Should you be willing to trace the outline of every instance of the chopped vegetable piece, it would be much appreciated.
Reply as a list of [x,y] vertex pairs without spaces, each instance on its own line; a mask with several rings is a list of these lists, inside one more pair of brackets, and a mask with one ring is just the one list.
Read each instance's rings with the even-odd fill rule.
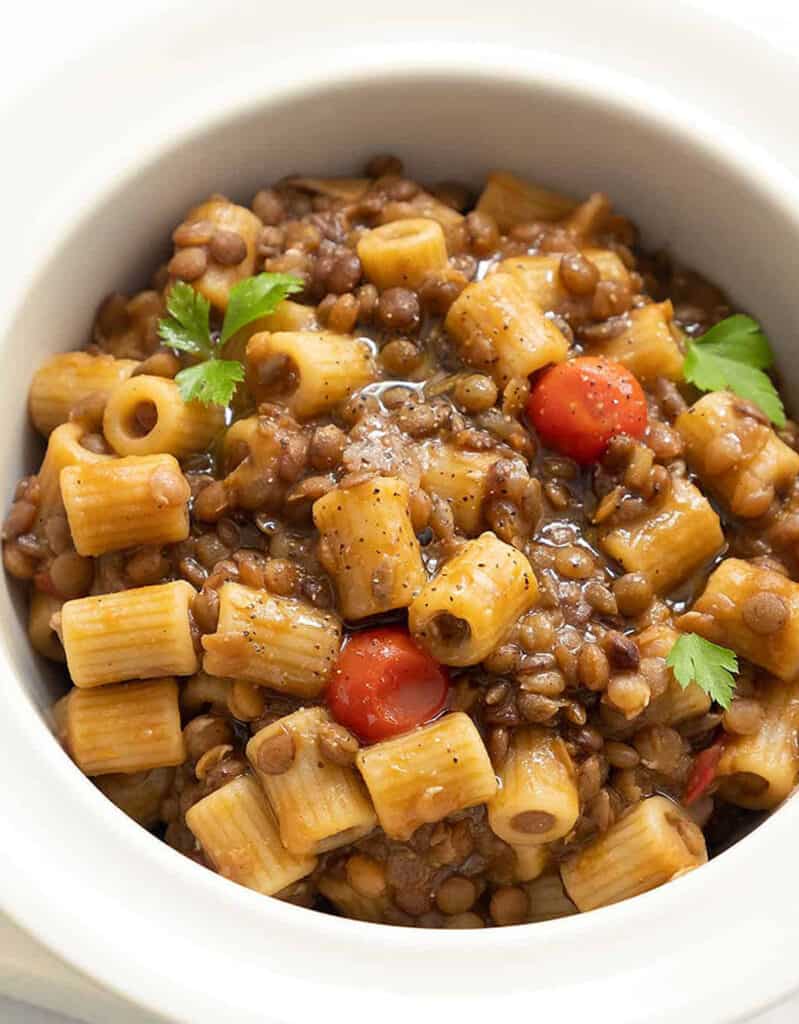
[[407,731],[432,720],[443,709],[448,695],[449,681],[447,670],[417,646],[407,631],[399,627],[387,627],[364,631],[351,637],[341,653],[326,695],[328,705],[336,719],[368,742],[375,742]]
[[684,378],[702,391],[714,391],[727,389],[757,405],[778,427],[784,427],[786,420],[784,408],[773,382],[763,371],[773,366],[773,355],[768,341],[759,324],[749,316],[738,314],[727,318],[714,326],[697,340],[689,343],[684,365]]
[[601,357],[580,357],[547,369],[535,382],[527,407],[528,414],[544,444],[584,465],[594,462],[601,457],[612,437],[621,433],[639,439],[647,427],[647,406],[643,390],[634,376],[618,362]]
[[730,707],[736,683],[733,674],[738,672],[737,656],[732,650],[709,641],[695,633],[684,633],[677,640],[666,658],[666,663],[673,671],[675,677],[680,685],[685,688],[694,681],[714,700],[725,709]]
[[718,740],[709,747],[698,753],[695,757],[691,772],[684,791],[682,801],[685,806],[689,806],[696,802],[706,793],[716,776],[719,763],[723,750],[724,738]]
[[169,348],[198,357],[202,361],[179,372],[175,378],[184,402],[195,401],[208,405],[228,405],[238,383],[244,380],[244,368],[239,361],[219,359],[218,355],[229,338],[248,324],[273,312],[285,297],[302,289],[302,281],[292,275],[276,273],[264,273],[241,281],[231,289],[228,306],[218,340],[210,332],[210,302],[186,282],[178,281],[173,285],[167,298],[168,316],[159,321],[159,336]]

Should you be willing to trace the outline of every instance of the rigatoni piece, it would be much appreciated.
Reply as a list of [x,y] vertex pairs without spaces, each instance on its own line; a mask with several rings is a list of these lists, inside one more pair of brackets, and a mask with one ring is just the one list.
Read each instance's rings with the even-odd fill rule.
[[71,694],[76,691],[70,688],[70,691],[57,700],[50,708],[49,712],[53,734],[65,750],[68,749],[68,712]]
[[369,790],[381,826],[391,838],[407,840],[420,825],[437,821],[456,811],[485,802],[495,795],[497,783],[487,752],[472,720],[464,712],[454,712],[430,725],[360,750],[357,756],[357,764]]
[[119,455],[146,455],[168,453],[180,459],[197,452],[205,451],[224,427],[224,409],[217,405],[206,406],[198,402],[184,402],[174,380],[146,375],[140,375],[123,382],[109,397],[103,419],[103,431],[108,442]]
[[219,618],[216,632],[202,637],[204,651],[203,668],[209,675],[242,679],[303,698],[317,697],[325,686],[338,654],[341,641],[341,624],[337,617],[300,600],[274,595],[229,581],[219,589]]
[[173,455],[131,456],[97,464],[66,467],[61,473],[61,491],[74,544],[80,555],[93,556],[141,544],[166,544],[186,540],[189,532],[188,502],[191,495],[190,487]]
[[106,354],[93,355],[83,351],[74,351],[56,355],[47,360],[36,372],[31,382],[29,397],[29,411],[34,427],[47,437],[55,427],[67,422],[71,411],[80,402],[93,395],[106,398],[117,385],[130,376],[137,364],[134,360],[118,359]]
[[514,277],[504,273],[495,273],[466,287],[451,306],[445,321],[446,329],[454,340],[460,357],[467,363],[491,374],[498,385],[503,388],[512,378],[523,378],[551,363],[558,363],[566,359],[569,347],[567,339]]
[[740,559],[728,558],[723,561],[709,577],[705,589],[690,611],[680,616],[676,623],[682,631],[697,633],[711,641],[730,648],[743,657],[784,680],[794,679],[799,673],[799,585],[781,574]]
[[344,917],[376,923],[382,922],[391,901],[387,894],[373,896],[360,893],[344,878],[340,878],[330,874],[324,874],[319,878],[317,886],[320,893],[327,898]]
[[682,380],[684,356],[679,344],[680,331],[673,321],[673,309],[671,300],[660,303],[654,303],[630,311],[626,316],[628,326],[610,338],[590,345],[590,354],[604,356],[621,362],[643,383],[652,383],[658,376],[674,381]]
[[363,340],[327,331],[295,331],[254,334],[248,343],[246,353],[247,387],[258,402],[269,401],[284,403],[292,414],[301,419],[311,418],[335,407],[375,378],[377,374],[369,347]]
[[[197,245],[206,246],[207,266],[203,274],[192,281],[192,287],[206,297],[213,306],[222,311],[226,310],[231,289],[240,281],[254,275],[257,254],[256,249],[259,236],[263,226],[261,221],[251,210],[235,204],[224,198],[211,198],[191,210],[185,217],[183,228],[188,225],[197,225],[196,238],[191,238],[191,231],[184,231],[181,241],[191,248]],[[242,259],[234,263],[233,247],[225,247],[230,255],[221,260],[217,259],[218,248],[212,234],[220,232],[233,233],[244,243]],[[179,253],[182,246],[178,246],[175,253]]]
[[76,422],[67,422],[55,428],[50,434],[44,459],[38,473],[40,489],[39,514],[40,520],[47,512],[61,507],[60,474],[66,466],[106,463],[113,460],[114,456],[110,454],[98,453],[81,444],[81,440],[87,433],[85,426]]
[[478,211],[491,215],[496,221],[501,231],[505,232],[515,225],[537,221],[557,221],[568,215],[577,205],[576,201],[562,194],[541,188],[505,171],[496,170],[489,173],[476,207]]
[[66,660],[64,650],[58,635],[52,625],[53,616],[61,611],[63,604],[62,600],[37,589],[31,591],[28,622],[28,634],[32,647],[41,655],[51,660],[62,663]]
[[316,501],[313,507],[314,522],[321,535],[319,557],[335,583],[344,619],[355,620],[394,609],[408,607],[427,581],[410,515],[408,483],[397,477],[379,476],[350,487],[337,487]]
[[91,690],[73,690],[69,698],[67,713],[68,751],[84,773],[91,776],[115,773],[131,773],[178,765],[185,761],[186,755],[180,720],[176,679],[167,678],[144,682],[128,683]]
[[765,680],[759,683],[756,695],[764,714],[762,723],[756,733],[749,735],[727,735],[717,770],[720,796],[729,802],[753,810],[771,810],[780,804],[793,790],[799,770],[799,752],[795,741],[799,727],[799,679],[788,682]]
[[675,804],[663,796],[652,796],[638,803],[604,833],[562,864],[561,874],[566,893],[582,912],[606,906],[651,890],[671,880],[676,875],[706,863],[707,853],[702,830]]
[[578,910],[566,893],[560,874],[556,871],[547,871],[536,878],[524,887],[528,895],[530,907],[529,923],[538,923],[558,919],[576,914]]
[[281,457],[284,449],[281,443],[283,436],[271,428],[271,422],[255,414],[235,421],[226,432],[224,439],[224,465],[227,472],[225,479],[225,489],[237,507],[251,511],[262,508],[264,496],[272,488],[279,490],[281,483],[279,473]]
[[563,740],[555,734],[543,728],[527,727],[513,730],[507,757],[499,772],[500,787],[488,805],[488,820],[493,833],[513,846],[539,846],[563,837],[571,831],[578,818],[580,805],[575,768]]
[[549,866],[551,862],[551,855],[548,849],[542,845],[536,846],[512,846],[514,858],[513,875],[513,883],[526,882],[531,882],[540,877]]
[[456,666],[474,665],[483,660],[501,643],[520,616],[536,604],[538,593],[536,578],[528,560],[520,551],[498,539],[494,533],[485,532],[478,538],[467,543],[422,590],[409,608],[409,626],[417,641],[441,663]]
[[[694,681],[684,688],[674,677],[673,672],[669,668],[667,686],[663,693],[654,698],[642,716],[636,719],[636,728],[640,728],[644,721],[673,726],[705,714],[709,711],[712,702],[710,696]],[[668,623],[659,623],[649,627],[635,637],[641,658],[667,658],[672,648],[680,636],[680,632]]]
[[695,486],[680,476],[672,476],[670,487],[662,497],[652,502],[646,514],[630,523],[600,530],[599,541],[602,550],[621,564],[626,572],[640,572],[646,575],[658,593],[665,593],[677,586],[722,550],[724,537],[719,518],[707,500]]
[[253,776],[247,774],[238,777],[198,802],[186,813],[186,823],[217,872],[230,880],[266,895],[272,895],[311,873],[316,865],[316,857],[298,856],[287,851],[281,842],[274,815],[260,786]]
[[[497,272],[505,273],[515,278],[529,296],[544,310],[550,311],[555,310],[568,300],[574,303],[574,297],[564,284],[560,272],[562,255],[548,255],[518,256],[504,259],[497,266]],[[582,255],[596,266],[600,281],[609,281],[627,287],[630,281],[630,273],[617,254],[611,250],[588,248],[582,251]],[[590,304],[590,297],[585,301]]]
[[191,675],[198,669],[198,661],[193,642],[189,615],[190,605],[196,591],[187,581],[179,581],[87,597],[66,602],[61,610],[62,636],[71,678],[77,687],[93,687],[133,679],[146,679],[166,675]]
[[[270,315],[255,321],[256,329],[250,333],[266,332],[284,332],[307,331],[319,328],[316,316],[316,307],[302,304],[289,299],[284,299]],[[226,348],[226,357],[229,350]]]
[[174,777],[174,768],[162,767],[132,774],[110,774],[97,777],[96,785],[101,792],[126,814],[146,828],[153,828],[160,820],[160,807],[170,788]]
[[[272,723],[255,734],[247,745],[247,756],[258,776],[277,818],[282,842],[287,849],[298,855],[323,853],[357,841],[376,826],[376,815],[362,782],[354,767],[335,763],[326,757],[319,743],[320,732],[331,720],[326,709],[315,707],[299,710]],[[290,764],[276,764],[275,744],[290,751]]]
[[426,491],[448,502],[452,510],[455,525],[465,536],[473,536],[480,531],[482,520],[482,504],[486,494],[490,469],[502,456],[496,452],[476,452],[465,450],[449,444],[435,442],[428,447],[425,453],[421,484]]
[[799,473],[799,454],[779,439],[774,430],[756,408],[729,392],[715,391],[702,397],[678,417],[675,425],[683,439],[688,460],[705,485],[727,503],[733,513],[744,518],[758,517],[765,512],[776,494],[786,491]]
[[428,274],[444,269],[447,265],[447,250],[443,230],[437,222],[431,219],[411,218],[385,224],[365,233],[358,242],[357,251],[366,276],[372,282],[381,290],[397,287],[417,289]]
[[378,216],[378,222],[382,225],[404,220],[421,218],[434,221],[439,224],[443,231],[449,255],[454,255],[463,251],[468,237],[464,225],[465,218],[460,212],[426,192],[421,192],[408,201],[394,201],[385,203]]

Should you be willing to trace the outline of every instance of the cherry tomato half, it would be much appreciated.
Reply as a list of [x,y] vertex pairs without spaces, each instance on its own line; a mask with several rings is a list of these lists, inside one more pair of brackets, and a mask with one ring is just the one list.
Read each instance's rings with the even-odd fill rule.
[[621,363],[601,357],[579,357],[549,368],[535,381],[527,406],[527,413],[544,444],[582,464],[594,462],[600,458],[613,436],[623,433],[639,439],[647,427],[647,408],[644,393],[636,378]]
[[352,636],[342,650],[326,694],[327,702],[334,717],[364,740],[374,742],[407,731],[432,719],[442,710],[448,695],[449,677],[446,669],[416,645],[406,629],[399,627],[386,627],[368,630]]

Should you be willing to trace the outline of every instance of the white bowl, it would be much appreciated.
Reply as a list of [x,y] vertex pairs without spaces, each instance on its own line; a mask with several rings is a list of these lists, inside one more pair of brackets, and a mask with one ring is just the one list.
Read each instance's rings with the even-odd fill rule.
[[[510,0],[495,0],[489,13],[441,0],[432,19],[421,0],[408,0],[399,19],[374,20],[371,9],[352,4],[330,23],[307,7],[297,26],[293,12],[236,0],[223,7],[199,0],[187,12],[175,11],[62,72],[59,78],[9,113],[1,129],[5,153],[5,228],[0,293],[4,314],[2,405],[8,442],[0,454],[0,493],[7,504],[16,478],[32,468],[36,449],[24,418],[27,380],[46,353],[83,344],[97,300],[111,288],[137,285],[160,253],[169,229],[190,203],[213,189],[248,198],[257,187],[289,171],[349,172],[373,151],[398,150],[415,176],[474,178],[498,164],[578,194],[602,187],[643,227],[650,242],[664,243],[720,282],[764,323],[777,349],[788,391],[799,387],[799,365],[790,351],[799,325],[799,302],[791,254],[799,243],[799,184],[772,156],[799,162],[759,113],[766,98],[788,96],[795,71],[754,40],[679,7],[641,12],[632,2],[570,4],[565,18],[551,5],[516,10]],[[74,767],[44,726],[41,712],[59,683],[28,651],[17,593],[3,581],[0,596],[0,767],[3,773],[0,906],[66,960],[116,991],[175,1021],[306,1022],[318,1014],[333,1024],[375,1012],[383,1022],[434,1019],[445,1013],[466,1023],[530,1008],[531,1013],[604,1022],[732,1022],[783,996],[799,983],[793,957],[799,935],[795,878],[799,833],[799,802],[791,802],[737,846],[679,882],[615,907],[553,923],[476,932],[427,932],[367,925],[317,914],[252,894],[184,859],[122,816]],[[614,72],[595,64],[599,52]],[[745,57],[747,80],[736,77]]]

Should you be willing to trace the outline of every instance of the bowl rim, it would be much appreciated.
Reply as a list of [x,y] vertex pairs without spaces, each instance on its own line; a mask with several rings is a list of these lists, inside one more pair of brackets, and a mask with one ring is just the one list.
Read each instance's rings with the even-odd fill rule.
[[[40,717],[20,688],[9,693],[7,719],[0,730],[8,745],[0,744],[0,762],[12,770],[21,754],[34,759],[38,771],[28,779],[28,810],[50,807],[50,825],[71,826],[65,815],[78,812],[93,834],[107,838],[109,851],[121,850],[129,863],[152,869],[162,885],[173,882],[184,898],[170,935],[186,941],[205,921],[200,908],[213,905],[248,919],[253,934],[260,925],[284,930],[300,948],[303,933],[312,933],[325,951],[346,945],[352,956],[379,953],[418,966],[421,958],[470,956],[478,947],[498,973],[524,942],[526,952],[546,957],[548,948],[563,950],[600,934],[624,949],[639,926],[659,924],[665,929],[700,898],[716,913],[715,931],[735,925],[721,892],[757,853],[762,864],[774,863],[776,846],[789,855],[799,803],[782,809],[743,842],[679,883],[593,914],[537,926],[490,930],[484,933],[430,932],[383,928],[315,914],[243,890],[185,860],[118,813],[75,768],[42,727]],[[196,991],[168,971],[154,971],[152,959],[135,952],[155,942],[153,927],[132,908],[114,907],[112,895],[125,888],[104,876],[97,881],[111,888],[98,897],[80,946],[74,941],[81,908],[87,905],[86,887],[70,886],[67,857],[54,868],[37,843],[42,833],[20,829],[16,844],[0,848],[0,902],[16,920],[67,961],[129,999],[176,1020],[202,1021],[212,1005],[221,1021],[235,1008],[209,986],[212,975],[199,971],[185,952],[179,964],[197,984]],[[493,47],[440,46],[435,53],[376,49],[357,77],[394,77],[400,65],[413,74],[474,74],[523,81],[534,87],[592,93],[592,102],[625,110],[709,148],[786,210],[799,230],[799,184],[766,154],[725,126],[722,134],[716,121],[653,88],[644,88],[631,100],[628,77],[606,73],[600,85],[583,63]],[[765,1006],[797,985],[787,957],[775,955],[796,937],[793,908],[773,883],[778,878],[760,869],[758,892],[768,891],[767,915],[747,917],[747,944],[775,954],[768,962],[761,957],[755,967],[731,960],[724,1006],[727,1021]],[[701,993],[707,959],[704,936],[691,936],[670,964],[623,976],[633,997],[644,997],[667,976],[700,1000],[688,1004],[678,991],[663,993],[673,1013],[703,1004],[709,1019],[717,1019],[719,993]],[[168,136],[168,149],[187,137],[207,132],[215,120],[230,118],[266,103],[259,92],[250,102],[235,104],[227,94],[201,126],[194,125],[186,107],[181,130],[176,131],[175,110],[162,118],[171,128],[144,154],[124,172],[108,173],[119,153],[95,166],[60,197],[62,206],[75,191],[85,194],[88,180],[104,179],[103,189],[94,189],[97,204],[150,161]],[[395,1004],[380,1012],[389,1020],[405,1018],[410,1008],[425,1017],[433,1003],[444,999],[468,1021],[485,1012],[485,997],[495,1009],[500,995],[491,989],[483,999],[474,995],[393,993]],[[306,1003],[326,1007],[333,1019],[349,1017],[364,991],[343,980],[335,989],[302,975]],[[347,79],[333,60],[305,81],[270,81],[270,102],[279,102],[290,94]],[[271,975],[274,1020],[296,1021],[296,979]],[[609,1002],[618,995],[619,980],[592,978],[590,998]],[[71,778],[63,807],[53,807],[48,783],[57,776]],[[112,941],[99,916],[100,910],[115,911],[128,927],[123,941],[115,922]],[[265,1019],[250,997],[234,1010],[238,1021]],[[165,934],[170,934],[171,893],[166,893],[160,919]],[[66,235],[88,211],[71,218],[62,211],[58,231]],[[536,993],[539,1008],[557,1007],[558,992]],[[40,881],[58,879],[59,902],[54,906]],[[6,649],[1,649],[0,673],[15,675]],[[9,815],[19,827],[25,822],[26,808],[21,804]],[[769,915],[778,909],[785,915],[777,921]],[[691,116],[690,133],[681,118]],[[677,1018],[649,1015],[653,1021]]]

